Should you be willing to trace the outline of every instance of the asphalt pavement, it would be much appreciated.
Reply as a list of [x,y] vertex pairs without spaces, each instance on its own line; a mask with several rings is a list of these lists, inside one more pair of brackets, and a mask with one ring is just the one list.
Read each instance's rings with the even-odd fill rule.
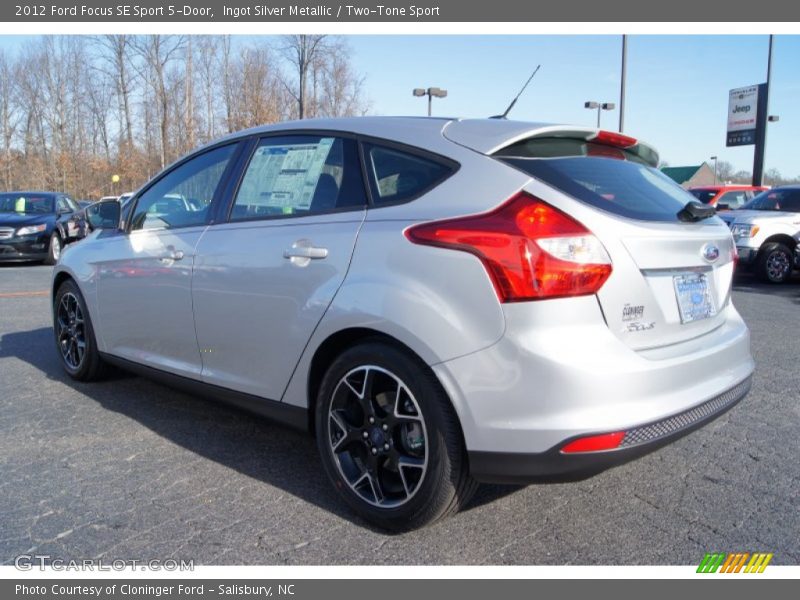
[[698,564],[706,552],[774,552],[773,564],[798,564],[800,557],[800,280],[781,287],[763,285],[748,277],[737,279],[733,300],[751,328],[757,368],[752,392],[742,403],[708,426],[646,457],[578,483],[483,487],[465,511],[425,530],[390,536],[355,518],[339,500],[325,478],[312,438],[224,405],[198,399],[140,378],[121,374],[101,383],[83,384],[71,381],[61,370],[52,339],[48,291],[51,268],[42,266],[0,266],[0,565],[26,552],[66,559],[194,559],[195,564],[585,564]]

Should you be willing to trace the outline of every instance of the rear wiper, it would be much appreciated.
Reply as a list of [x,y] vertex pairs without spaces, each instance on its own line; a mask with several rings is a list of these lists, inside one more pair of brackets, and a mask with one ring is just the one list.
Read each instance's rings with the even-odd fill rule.
[[687,222],[697,222],[713,216],[716,214],[716,209],[712,206],[706,205],[696,201],[689,201],[677,214],[677,218],[682,221]]

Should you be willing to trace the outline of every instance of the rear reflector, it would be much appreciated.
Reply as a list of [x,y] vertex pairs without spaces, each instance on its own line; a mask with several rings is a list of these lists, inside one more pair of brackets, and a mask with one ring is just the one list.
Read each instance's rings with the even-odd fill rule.
[[581,224],[564,213],[525,192],[520,192],[495,210],[482,214],[421,224],[406,229],[405,236],[414,243],[433,246],[472,253],[480,259],[491,278],[498,296],[502,302],[512,302],[594,294],[605,282],[612,271],[611,260],[599,240]]
[[587,141],[603,144],[619,148],[629,148],[638,145],[638,139],[618,133],[603,130],[598,132],[587,139]]
[[561,453],[575,453],[594,452],[610,450],[618,448],[624,437],[624,432],[609,433],[579,438],[569,443],[560,449]]

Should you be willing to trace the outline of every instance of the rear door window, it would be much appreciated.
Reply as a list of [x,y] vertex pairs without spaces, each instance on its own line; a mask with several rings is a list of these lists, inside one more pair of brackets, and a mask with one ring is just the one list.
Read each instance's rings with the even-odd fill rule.
[[366,163],[373,202],[379,205],[409,201],[419,196],[439,184],[454,171],[454,167],[434,159],[414,153],[366,142],[364,146]]
[[634,154],[624,150],[581,140],[537,138],[512,145],[495,153],[496,158],[542,181],[580,201],[613,214],[639,220],[672,222],[679,221],[677,214],[688,202],[696,200],[694,196],[656,169],[647,164]]
[[280,217],[300,217],[366,206],[366,193],[359,163],[357,146],[355,140],[337,137],[299,135],[263,138],[254,152],[241,182],[230,216],[230,220],[241,220]]

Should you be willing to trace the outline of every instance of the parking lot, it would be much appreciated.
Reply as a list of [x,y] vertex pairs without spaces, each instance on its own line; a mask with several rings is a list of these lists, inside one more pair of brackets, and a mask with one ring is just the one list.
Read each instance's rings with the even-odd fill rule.
[[403,535],[385,535],[350,515],[325,478],[313,439],[226,406],[192,397],[132,376],[120,375],[100,384],[78,384],[63,374],[52,341],[48,295],[51,267],[0,265],[0,564],[26,552],[68,559],[192,559],[201,564],[697,564],[707,551],[773,551],[773,564],[798,564],[800,527],[800,280],[781,287],[763,285],[744,275],[735,284],[734,301],[751,328],[757,368],[753,390],[745,401],[706,427],[647,457],[578,483],[533,485],[526,487],[483,486],[466,511],[427,529]]

